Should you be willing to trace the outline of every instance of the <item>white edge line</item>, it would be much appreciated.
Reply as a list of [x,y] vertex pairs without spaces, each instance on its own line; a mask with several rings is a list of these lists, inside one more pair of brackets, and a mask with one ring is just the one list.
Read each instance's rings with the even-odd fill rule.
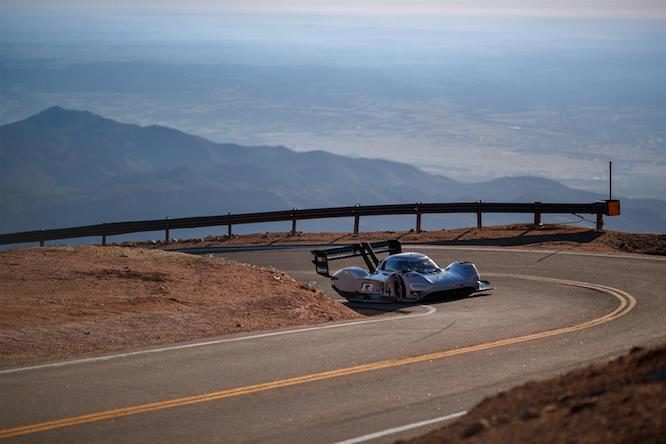
[[382,322],[410,319],[427,316],[431,315],[437,311],[436,307],[425,305],[418,305],[427,310],[422,313],[417,313],[396,317],[390,317],[378,319],[363,320],[319,326],[309,327],[297,329],[263,333],[247,336],[219,339],[200,342],[183,344],[116,354],[49,363],[31,366],[0,370],[0,375],[9,374],[41,369],[61,367],[105,361],[120,358],[177,350],[201,347],[226,343],[265,338],[277,336],[338,328]]
[[335,444],[355,444],[365,442],[386,436],[433,424],[457,418],[465,415],[468,411],[461,411],[440,417],[404,425],[365,435],[338,442]]

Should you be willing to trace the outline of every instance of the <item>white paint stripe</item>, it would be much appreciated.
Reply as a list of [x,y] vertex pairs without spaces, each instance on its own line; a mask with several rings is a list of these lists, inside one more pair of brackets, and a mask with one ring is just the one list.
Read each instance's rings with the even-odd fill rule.
[[4,370],[0,370],[0,375],[22,372],[41,369],[61,367],[105,361],[134,356],[201,347],[226,343],[258,339],[293,334],[361,325],[382,322],[397,321],[422,317],[431,315],[438,310],[432,306],[420,305],[419,307],[424,308],[425,312],[400,316],[332,324],[319,326],[271,332],[239,337],[218,339],[193,343],[175,345],[163,347],[109,355],[50,363]]
[[449,250],[472,251],[505,252],[503,253],[522,253],[541,254],[545,255],[552,254],[563,255],[601,257],[605,258],[624,259],[646,260],[657,261],[666,261],[666,257],[655,256],[651,255],[631,254],[620,254],[600,253],[582,252],[564,251],[558,250],[524,249],[505,247],[476,247],[423,244],[404,244],[404,246],[417,248]]
[[390,435],[433,424],[457,418],[467,414],[467,411],[462,411],[440,417],[400,426],[369,434],[346,440],[339,442],[335,444],[355,444],[369,441]]

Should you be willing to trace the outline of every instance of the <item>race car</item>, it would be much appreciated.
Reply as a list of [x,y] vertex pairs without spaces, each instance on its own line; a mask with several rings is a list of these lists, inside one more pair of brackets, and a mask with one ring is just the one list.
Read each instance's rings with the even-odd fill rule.
[[[315,270],[319,274],[330,278],[333,290],[351,302],[381,302],[394,303],[417,302],[429,297],[445,296],[454,292],[467,295],[494,289],[489,282],[481,279],[476,266],[470,262],[454,262],[442,269],[426,255],[415,252],[402,252],[402,247],[398,239],[373,243],[361,243],[321,250],[313,250]],[[329,271],[329,261],[347,258],[361,256],[369,270],[354,266],[342,268],[331,275]],[[388,252],[388,257],[380,261],[376,255]]]

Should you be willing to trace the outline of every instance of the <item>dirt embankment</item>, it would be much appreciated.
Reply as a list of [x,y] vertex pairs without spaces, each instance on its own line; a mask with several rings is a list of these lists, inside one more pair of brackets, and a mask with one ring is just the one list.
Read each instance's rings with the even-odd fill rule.
[[663,403],[666,398],[666,345],[648,350],[636,348],[632,352],[609,363],[593,365],[546,381],[528,383],[483,401],[457,422],[407,442],[410,444],[494,443],[603,443],[607,444],[642,443],[664,443],[666,438],[666,410]]
[[34,362],[75,357],[146,346],[184,341],[245,331],[251,331],[358,318],[362,316],[317,291],[305,287],[280,271],[220,259],[145,249],[89,246],[22,249],[0,253],[0,367]]
[[666,255],[666,234],[627,233],[612,231],[602,232],[583,227],[574,227],[566,225],[547,225],[537,228],[530,224],[516,224],[481,228],[466,228],[416,233],[412,231],[405,232],[389,231],[361,233],[357,236],[341,233],[311,233],[299,232],[294,235],[287,233],[269,233],[233,236],[209,236],[205,238],[181,240],[167,244],[160,242],[150,242],[135,244],[143,247],[168,249],[183,248],[236,246],[273,246],[293,244],[340,244],[364,241],[376,241],[397,238],[404,242],[427,243],[460,246],[489,246],[512,247],[573,251],[583,251],[603,253],[626,253],[660,255]]

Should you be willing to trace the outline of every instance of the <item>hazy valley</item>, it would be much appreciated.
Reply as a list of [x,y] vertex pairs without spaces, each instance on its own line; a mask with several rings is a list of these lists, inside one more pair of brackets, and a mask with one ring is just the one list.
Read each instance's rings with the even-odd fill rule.
[[[0,127],[0,197],[3,209],[0,229],[5,232],[88,224],[124,220],[207,215],[285,209],[385,203],[469,201],[593,201],[607,196],[567,187],[555,181],[536,177],[507,177],[479,183],[463,183],[444,176],[428,173],[409,165],[377,159],[351,158],[321,151],[297,152],[284,147],[220,144],[173,129],[159,126],[144,127],[116,122],[91,113],[53,107],[27,119]],[[623,216],[609,220],[609,227],[629,231],[666,231],[666,201],[623,199]],[[472,216],[452,215],[426,217],[425,227],[432,229],[472,225]],[[396,229],[412,226],[411,218],[371,218],[363,223],[365,228]],[[349,229],[341,220],[304,223],[305,229]],[[487,224],[522,219],[518,216],[487,216]],[[579,221],[575,216],[553,216],[550,221]],[[245,229],[268,230],[265,225]]]
[[86,110],[124,122],[146,125],[158,124],[199,135],[215,142],[248,145],[285,145],[297,151],[323,150],[347,156],[381,158],[405,163],[464,182],[482,182],[506,176],[535,176],[553,179],[572,187],[603,194],[607,187],[607,160],[614,160],[616,189],[625,196],[658,199],[666,193],[666,86],[666,54],[663,28],[651,20],[562,20],[539,17],[495,20],[440,16],[377,17],[231,13],[131,15],[119,12],[86,16],[46,10],[27,19],[19,14],[7,23],[8,37],[0,48],[0,101],[0,124],[23,119],[53,105]]

